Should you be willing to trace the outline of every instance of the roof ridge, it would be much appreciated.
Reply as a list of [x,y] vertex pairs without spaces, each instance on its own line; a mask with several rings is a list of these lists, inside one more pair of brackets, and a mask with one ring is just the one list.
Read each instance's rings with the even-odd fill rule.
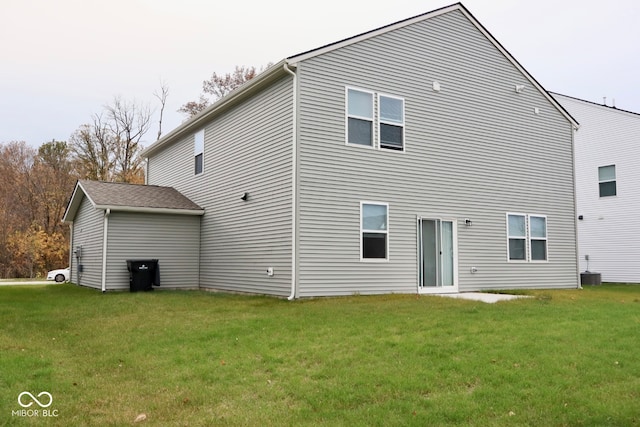
[[557,92],[549,91],[550,94],[564,97],[572,99],[578,101],[594,105],[600,107],[607,108],[610,110],[637,115],[640,115],[640,113],[632,111],[619,108],[615,106],[611,106],[593,101],[591,101],[580,98],[573,96],[562,94]]
[[329,48],[333,46],[342,44],[346,42],[379,32],[388,28],[398,26],[402,26],[402,24],[408,24],[413,21],[419,21],[428,17],[428,15],[435,15],[446,9],[451,9],[460,8],[465,9],[464,5],[460,2],[456,2],[449,5],[425,12],[419,14],[414,16],[402,19],[398,21],[387,24],[346,38],[329,43],[325,45],[314,48],[308,50],[285,58],[287,61],[291,59],[307,56],[314,52]]

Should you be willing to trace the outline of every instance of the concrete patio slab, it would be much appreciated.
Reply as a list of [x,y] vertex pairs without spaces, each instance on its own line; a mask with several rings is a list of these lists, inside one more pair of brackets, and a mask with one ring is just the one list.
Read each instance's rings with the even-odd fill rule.
[[489,303],[495,303],[501,301],[505,301],[517,299],[522,298],[528,298],[531,296],[522,295],[500,294],[489,293],[475,292],[461,292],[463,293],[441,294],[435,294],[442,297],[457,298],[478,301]]

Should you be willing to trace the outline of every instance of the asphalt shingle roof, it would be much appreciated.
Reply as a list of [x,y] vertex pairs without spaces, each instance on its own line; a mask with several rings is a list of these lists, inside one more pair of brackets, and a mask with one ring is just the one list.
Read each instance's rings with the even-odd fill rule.
[[168,187],[122,183],[118,183],[84,180],[80,180],[79,184],[88,197],[97,205],[102,206],[120,206],[146,208],[171,209],[198,210],[203,209],[172,187]]

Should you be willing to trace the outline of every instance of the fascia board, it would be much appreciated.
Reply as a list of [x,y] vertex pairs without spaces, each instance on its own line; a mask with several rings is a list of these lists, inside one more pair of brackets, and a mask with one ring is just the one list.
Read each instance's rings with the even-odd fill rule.
[[108,205],[95,205],[95,208],[99,210],[109,210],[112,212],[128,212],[143,213],[166,214],[188,215],[195,216],[200,216],[204,215],[205,211],[204,209],[183,209],[163,208],[141,207],[128,206]]

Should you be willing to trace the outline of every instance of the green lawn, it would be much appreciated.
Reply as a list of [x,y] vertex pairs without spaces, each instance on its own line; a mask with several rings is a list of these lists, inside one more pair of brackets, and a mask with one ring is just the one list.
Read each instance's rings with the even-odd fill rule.
[[[535,297],[493,304],[429,296],[403,295],[342,297],[289,302],[275,298],[195,292],[106,293],[65,284],[48,286],[2,286],[0,295],[0,425],[118,426],[129,425],[186,426],[232,425],[237,426],[443,426],[450,425],[505,426],[640,426],[640,285],[605,285],[578,290],[525,292]],[[39,410],[38,416],[19,416],[18,395],[25,390],[34,395],[47,390],[54,399],[46,413],[28,396],[23,396],[22,404],[34,403],[24,411]],[[144,422],[133,423],[140,414],[146,414]],[[38,401],[48,403],[46,395]]]

